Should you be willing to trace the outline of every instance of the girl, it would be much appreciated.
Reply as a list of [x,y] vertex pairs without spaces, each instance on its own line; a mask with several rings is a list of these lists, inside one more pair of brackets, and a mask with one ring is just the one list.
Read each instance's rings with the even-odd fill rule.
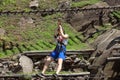
[[56,46],[52,53],[50,55],[46,60],[44,67],[41,73],[42,74],[38,74],[39,77],[44,77],[44,74],[46,70],[47,69],[49,64],[50,64],[50,62],[56,59],[58,60],[58,64],[57,69],[55,74],[52,75],[55,77],[57,77],[57,73],[58,75],[59,73],[60,72],[62,68],[63,60],[65,60],[66,54],[65,55],[66,51],[66,47],[69,35],[68,37],[68,34],[65,34],[61,25],[61,23],[59,19],[58,21],[58,28],[54,36],[57,42]]

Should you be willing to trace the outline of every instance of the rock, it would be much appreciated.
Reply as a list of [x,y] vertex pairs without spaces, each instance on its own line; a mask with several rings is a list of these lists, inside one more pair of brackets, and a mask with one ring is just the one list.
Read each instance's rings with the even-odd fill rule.
[[77,80],[87,80],[83,77],[77,77]]
[[[117,44],[115,42],[115,38],[116,40],[119,36],[120,32],[120,30],[113,29],[108,31],[107,31],[103,34],[101,35],[94,41],[93,45],[94,49],[96,47],[98,53],[101,52],[104,52],[102,51],[106,50],[110,48],[115,44]],[[114,44],[113,43],[114,40]],[[99,51],[99,52],[98,52],[98,51]]]
[[[94,10],[90,11],[86,12],[87,11],[83,12],[85,11],[81,12],[67,12],[69,13],[65,14],[65,17],[66,21],[72,25],[72,27],[75,27],[73,28],[80,32],[86,32],[87,30],[87,35],[86,36],[96,31],[96,30],[93,29],[94,25],[100,25],[99,24],[102,20],[103,24],[104,22],[108,22],[109,17],[108,19],[107,14],[107,10],[106,12],[103,17],[103,14],[101,18],[99,14],[100,14],[100,11],[95,11],[97,10],[93,11]],[[100,2],[96,3],[96,4],[83,7],[84,9],[87,8],[91,8],[104,7],[108,7],[109,5],[107,3],[103,2]],[[91,32],[90,32],[86,29],[91,29]],[[93,25],[91,25],[92,23]]]
[[81,68],[76,68],[72,70],[76,73],[84,72],[83,71],[83,69]]
[[28,17],[26,20],[26,22],[31,24],[35,22],[34,21],[31,17]]
[[69,56],[71,59],[76,59],[77,57],[77,55],[73,55]]
[[31,27],[31,28],[35,27],[34,20],[30,17],[21,17],[19,23],[18,21],[18,26],[19,26],[21,30],[25,30],[27,27]]
[[1,28],[0,29],[0,39],[4,39],[3,38],[5,34],[5,30]]
[[76,64],[80,62],[82,60],[79,58],[77,58],[74,60],[74,64]]
[[1,73],[3,75],[5,75],[6,73],[3,69]]
[[3,67],[3,65],[4,64],[0,63],[0,67]]
[[102,0],[107,3],[111,6],[113,6],[120,5],[120,1],[118,0]]
[[71,4],[71,1],[63,1],[59,2],[58,8],[61,9],[63,9],[70,8]]
[[89,62],[85,60],[81,60],[79,64],[80,66],[80,67],[84,68],[88,66],[89,65],[91,64]]
[[32,18],[30,17],[22,17],[19,22],[18,24],[21,26],[25,26],[27,24],[32,24],[34,22]]
[[13,67],[12,65],[10,71],[14,72],[12,73],[16,73],[20,71],[21,71],[22,67],[19,65],[14,65]]
[[38,0],[33,0],[29,3],[29,7],[33,9],[39,8],[38,7],[39,5]]
[[19,60],[21,67],[22,65],[23,73],[25,74],[32,73],[33,67],[33,62],[29,57],[22,55]]
[[49,66],[49,71],[53,71],[56,70],[57,66],[56,68],[57,64],[58,63],[52,62],[51,62]]
[[[119,60],[113,63],[115,64],[113,66],[113,64],[109,65],[110,66],[112,66],[112,68],[110,70],[109,67],[107,67],[106,66],[107,62],[108,64],[107,59],[108,57],[113,56],[112,51],[113,53],[115,52],[116,54],[116,51],[112,50],[118,45],[115,45],[119,43],[116,43],[120,41],[120,37],[119,33],[120,35],[120,30],[115,29],[111,29],[111,30],[105,32],[101,35],[94,41],[94,45],[93,45],[96,50],[95,51],[91,56],[91,57],[95,57],[95,58],[92,62],[92,64],[88,66],[88,70],[89,69],[91,74],[97,74],[92,78],[95,80],[102,80],[100,79],[101,77],[98,79],[94,79],[99,75],[104,75],[103,72],[105,73],[107,72],[104,72],[104,68],[102,67],[106,67],[106,69],[108,69],[105,71],[108,71],[108,70],[113,73],[115,73],[115,71],[114,69],[113,67],[115,65],[117,68],[115,68],[116,70],[117,69],[116,71],[119,72],[119,71],[118,67],[119,66],[120,66],[120,65],[119,65],[117,66],[115,63],[119,64]],[[111,75],[112,78],[112,75],[108,73],[107,76],[108,78],[108,75]],[[119,53],[118,51],[117,53]]]
[[74,2],[78,2],[82,0],[80,0],[71,0]]

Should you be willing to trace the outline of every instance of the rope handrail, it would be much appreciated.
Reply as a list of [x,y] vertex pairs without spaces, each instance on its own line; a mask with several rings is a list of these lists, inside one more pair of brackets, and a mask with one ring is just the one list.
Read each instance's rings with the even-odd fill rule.
[[36,13],[34,14],[39,13],[50,13],[63,12],[69,12],[67,11],[72,12],[74,12],[72,11],[77,12],[87,11],[100,10],[119,10],[120,8],[120,6],[110,6],[106,7],[102,7],[88,8],[84,8],[76,7],[72,8],[60,9],[49,9],[37,10],[23,11],[25,10],[21,11],[16,11],[18,10],[14,11],[0,11],[0,14],[25,14],[23,13],[27,14]]

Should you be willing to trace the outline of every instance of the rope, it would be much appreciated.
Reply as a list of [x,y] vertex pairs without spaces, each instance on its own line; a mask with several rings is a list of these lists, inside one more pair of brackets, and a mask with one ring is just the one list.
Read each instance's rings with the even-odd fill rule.
[[49,9],[37,10],[23,11],[0,11],[0,15],[5,14],[9,15],[10,14],[15,14],[13,15],[20,14],[29,14],[34,13],[32,14],[42,13],[40,14],[44,13],[48,14],[60,12],[62,13],[63,12],[79,12],[88,11],[101,10],[119,10],[120,8],[120,6],[110,6],[108,7],[104,7],[90,8],[82,8],[78,7],[63,9]]

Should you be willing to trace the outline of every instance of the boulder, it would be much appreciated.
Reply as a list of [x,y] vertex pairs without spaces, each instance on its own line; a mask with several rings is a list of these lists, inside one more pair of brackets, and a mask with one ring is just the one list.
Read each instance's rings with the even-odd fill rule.
[[33,62],[29,57],[22,55],[21,56],[19,59],[20,64],[22,67],[24,75],[25,74],[32,73],[33,69]]
[[103,34],[98,37],[94,42],[93,44],[94,48],[97,48],[97,51],[102,52],[105,50],[107,50],[111,48],[115,43],[115,40],[119,39],[120,35],[118,34],[120,34],[120,30],[119,30],[114,29],[107,31]]
[[58,5],[58,9],[63,9],[70,8],[71,4],[71,1],[70,0],[68,1],[60,1]]
[[[87,11],[79,12],[68,12],[65,16],[66,21],[72,25],[72,27],[73,27],[78,31],[82,32],[86,30],[87,28],[91,26],[92,21],[94,21],[94,25],[99,25],[99,23],[104,22],[102,23],[107,22],[108,22],[107,14],[107,10],[106,13],[94,10],[90,10],[92,11],[89,11],[85,12]],[[91,8],[104,7],[108,7],[109,5],[107,3],[103,2],[98,2],[100,3],[96,3],[96,4],[83,7],[84,9],[87,8]]]
[[35,27],[34,20],[30,17],[21,17],[19,23],[18,21],[18,26],[20,26],[20,29],[23,30],[27,28],[27,27],[31,27],[31,28]]
[[37,0],[33,0],[29,3],[29,7],[33,9],[34,9],[38,8],[39,4],[39,1]]
[[102,1],[106,2],[111,6],[113,6],[120,5],[120,1],[118,0],[104,0]]
[[[103,72],[105,65],[106,67],[107,62],[107,58],[114,55],[112,53],[112,50],[114,54],[115,50],[114,52],[113,50],[120,40],[120,36],[119,33],[120,35],[120,30],[113,29],[108,31],[107,31],[98,37],[93,44],[95,49],[95,53],[94,51],[90,58],[90,60],[93,56],[94,58],[95,59],[91,62],[91,66],[90,64],[88,68],[89,70],[90,68],[91,74],[95,74],[93,78],[95,79],[93,80],[102,80],[100,78],[96,79],[94,78],[98,76],[98,75],[103,76],[104,75]],[[111,66],[113,66],[112,64]]]

